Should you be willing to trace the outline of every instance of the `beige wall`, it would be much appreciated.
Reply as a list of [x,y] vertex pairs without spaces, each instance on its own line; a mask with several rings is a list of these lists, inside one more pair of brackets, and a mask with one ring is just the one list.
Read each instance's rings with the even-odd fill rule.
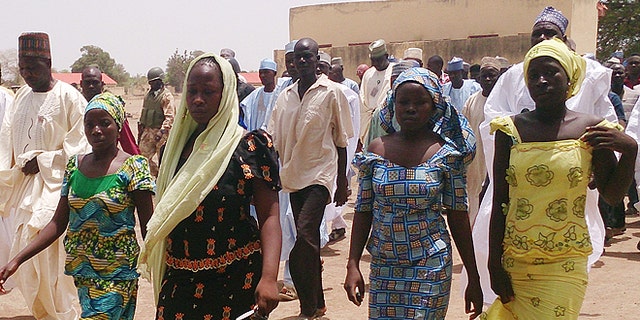
[[471,36],[494,34],[501,36],[514,35],[531,32],[531,27],[536,17],[544,7],[550,5],[562,11],[570,22],[567,34],[576,41],[578,53],[595,52],[597,31],[597,19],[596,0],[390,0],[316,5],[291,8],[290,13],[290,39],[298,39],[304,37],[312,37],[320,44],[329,44],[334,47],[342,47],[351,44],[369,43],[379,38],[383,38],[388,42],[402,42],[426,40],[465,39]]

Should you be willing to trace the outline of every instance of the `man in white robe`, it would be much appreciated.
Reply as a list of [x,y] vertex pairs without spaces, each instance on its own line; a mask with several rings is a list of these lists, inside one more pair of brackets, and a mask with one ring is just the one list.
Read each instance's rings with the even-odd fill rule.
[[[44,33],[24,33],[19,38],[19,65],[21,75],[27,84],[18,90],[13,106],[6,113],[0,135],[0,204],[4,206],[4,215],[11,215],[14,221],[15,240],[12,247],[11,256],[15,255],[32,241],[38,233],[51,219],[59,202],[62,180],[69,157],[75,154],[89,152],[90,148],[84,135],[83,116],[86,101],[79,91],[67,84],[51,78],[51,61],[48,35]],[[61,237],[40,253],[23,264],[16,272],[14,278],[30,310],[37,319],[48,319],[74,320],[80,317],[77,294],[72,277],[63,274],[66,255]]]
[[360,119],[360,141],[362,142],[366,140],[368,133],[373,112],[376,108],[384,103],[387,91],[390,86],[391,73],[393,64],[388,61],[388,54],[385,41],[381,39],[372,42],[369,46],[369,50],[372,67],[365,72],[362,78],[360,93]]
[[447,63],[447,72],[450,78],[450,82],[445,83],[442,88],[442,94],[449,99],[449,101],[460,114],[464,105],[469,97],[475,93],[481,90],[480,85],[474,80],[463,78],[464,71],[462,58],[454,57]]
[[496,58],[490,57],[484,57],[481,61],[479,81],[482,90],[475,93],[467,100],[462,110],[462,114],[466,117],[476,137],[476,154],[473,160],[467,169],[467,191],[469,202],[469,219],[472,226],[474,222],[478,212],[483,186],[487,176],[487,168],[483,151],[481,135],[479,131],[479,126],[485,120],[484,109],[486,101],[500,75],[500,63]]
[[[625,133],[632,137],[640,144],[640,107],[635,107],[632,111],[627,121],[627,125],[625,129]],[[635,170],[634,180],[640,181],[640,157],[636,157]],[[640,210],[640,201],[634,205],[636,210]],[[640,184],[636,184],[636,190],[640,195]],[[640,250],[640,240],[637,245],[637,249]]]
[[246,129],[250,131],[266,127],[268,123],[267,115],[270,115],[277,99],[276,86],[276,82],[275,78],[277,70],[277,63],[271,59],[267,58],[261,61],[259,69],[259,76],[263,86],[251,92],[245,99],[241,101],[240,105],[244,115],[244,123],[247,127]]
[[[1,214],[2,210],[0,210],[0,265],[5,265],[9,260],[10,252],[14,237],[13,224],[12,220],[10,216]],[[2,122],[6,109],[11,107],[14,99],[14,93],[10,90],[0,85],[0,131],[2,127]],[[2,285],[7,293],[10,290],[15,287],[15,282],[13,279],[9,279],[9,281]],[[0,76],[1,78],[1,71]]]
[[[336,73],[342,76],[342,66],[338,63],[333,64],[328,72],[329,79],[338,84],[338,86],[344,94],[349,104],[349,108],[353,130],[353,136],[348,139],[347,152],[347,179],[348,189],[351,190],[349,185],[352,178],[355,174],[351,164],[355,154],[358,143],[360,126],[360,102],[358,93],[351,88],[345,85],[340,80],[340,76],[336,77]],[[328,236],[329,242],[334,242],[342,239],[346,237],[346,232],[347,224],[343,217],[343,206],[336,207],[333,203],[326,206],[324,219],[326,223],[331,222],[331,231]]]

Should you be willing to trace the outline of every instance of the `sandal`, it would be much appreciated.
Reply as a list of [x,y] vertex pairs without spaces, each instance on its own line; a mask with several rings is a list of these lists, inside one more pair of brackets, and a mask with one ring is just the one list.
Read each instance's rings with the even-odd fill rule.
[[329,243],[331,243],[336,242],[345,238],[346,238],[346,229],[345,228],[341,228],[332,230],[329,236]]
[[[283,284],[282,283],[282,287],[280,288],[278,296],[280,301],[292,301],[298,299],[297,293],[295,289],[296,288],[290,288]],[[278,286],[280,286],[280,282],[278,282]]]

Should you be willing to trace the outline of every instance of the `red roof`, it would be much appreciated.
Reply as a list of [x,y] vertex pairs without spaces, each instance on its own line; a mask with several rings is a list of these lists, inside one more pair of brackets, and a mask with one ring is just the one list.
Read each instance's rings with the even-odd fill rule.
[[254,85],[257,85],[262,86],[261,81],[259,77],[259,72],[242,72],[238,74],[241,75],[245,78],[247,83]]
[[[52,73],[53,78],[67,83],[69,84],[76,83],[76,84],[80,84],[81,78],[81,73]],[[103,82],[107,85],[117,85],[117,82],[111,78],[106,74],[102,73]]]

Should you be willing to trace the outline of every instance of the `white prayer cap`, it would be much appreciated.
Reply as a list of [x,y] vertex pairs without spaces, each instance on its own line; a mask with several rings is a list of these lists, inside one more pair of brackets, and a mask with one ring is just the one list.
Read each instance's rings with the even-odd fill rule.
[[299,40],[294,40],[285,45],[285,54],[290,53],[292,53],[296,44],[298,41]]
[[261,61],[259,69],[261,70],[265,69],[267,70],[271,70],[277,72],[277,65],[275,61],[271,59],[267,58],[266,58]]
[[409,48],[404,51],[403,61],[404,60],[409,59],[413,59],[421,61],[423,60],[422,57],[423,53],[422,49],[418,48]]

